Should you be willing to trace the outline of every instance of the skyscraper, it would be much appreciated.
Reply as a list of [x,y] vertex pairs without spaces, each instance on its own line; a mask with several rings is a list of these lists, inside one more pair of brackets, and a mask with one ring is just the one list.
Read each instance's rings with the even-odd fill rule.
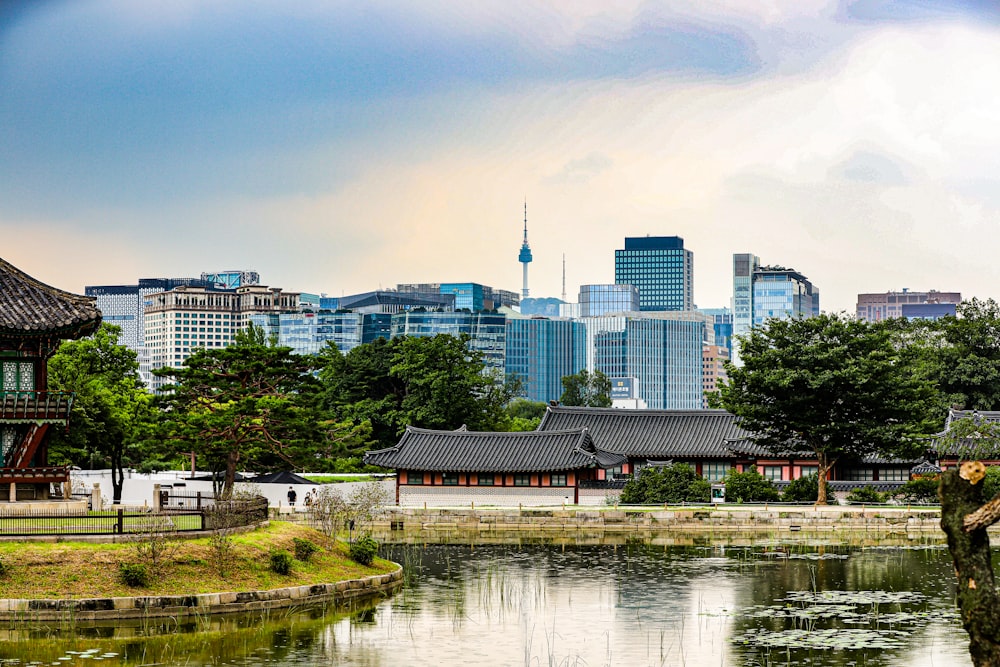
[[[767,320],[814,316],[819,314],[819,290],[804,275],[793,269],[780,266],[762,266],[758,257],[750,253],[734,254],[733,337],[745,334],[752,328],[764,324]],[[732,346],[732,361],[739,365],[739,343],[734,339]]]
[[693,309],[693,252],[684,248],[683,239],[675,236],[667,237],[625,237],[625,249],[615,250],[615,284],[632,284],[638,289],[640,311],[677,311]]
[[586,367],[586,331],[584,323],[562,319],[532,318],[510,318],[506,324],[506,351],[505,370],[507,375],[517,377],[522,383],[522,396],[529,400],[546,402],[560,399],[563,391],[562,378],[577,373]]
[[528,265],[532,260],[532,255],[528,241],[527,230],[527,209],[525,201],[524,208],[524,235],[522,244],[519,255],[519,262],[522,263],[523,271],[523,277],[522,298],[529,298],[528,275]]

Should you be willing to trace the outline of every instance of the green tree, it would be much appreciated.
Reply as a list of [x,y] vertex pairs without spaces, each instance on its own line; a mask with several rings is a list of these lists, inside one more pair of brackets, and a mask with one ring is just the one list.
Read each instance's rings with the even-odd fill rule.
[[959,304],[956,317],[945,318],[935,323],[941,337],[934,349],[937,355],[937,377],[941,391],[947,396],[950,404],[959,404],[970,410],[1000,410],[1000,306],[992,299],[984,301],[973,299]]
[[64,342],[49,361],[49,389],[56,391],[66,391],[75,393],[71,415],[72,429],[57,430],[51,438],[49,456],[52,463],[81,466],[90,469],[107,466],[112,471],[113,501],[120,502],[126,463],[130,462],[137,445],[147,433],[153,419],[150,395],[139,378],[136,352],[116,343],[121,332],[119,327],[104,323],[91,338]]
[[406,426],[448,430],[465,426],[471,430],[502,430],[510,420],[505,408],[519,390],[518,383],[484,371],[481,354],[468,348],[469,336],[438,335],[431,337],[402,337],[361,345],[344,354],[334,349],[325,350],[320,358],[321,405],[339,423],[370,424],[373,441],[384,447],[395,445]]
[[843,315],[822,315],[814,318],[771,320],[740,338],[742,367],[727,363],[728,379],[722,382],[718,392],[709,396],[710,404],[730,410],[755,443],[780,456],[809,451],[817,458],[819,487],[817,503],[827,503],[827,478],[830,468],[842,457],[862,457],[868,454],[903,457],[913,456],[920,447],[915,436],[934,432],[936,424],[937,391],[907,361],[894,330],[885,324],[856,320]]
[[603,407],[611,407],[610,395],[611,389],[610,379],[598,369],[591,373],[585,369],[573,375],[565,376],[561,380],[564,390],[559,403],[568,406]]
[[729,472],[724,479],[726,498],[727,502],[747,503],[754,502],[771,502],[779,500],[779,493],[772,481],[760,475],[755,467],[750,467],[747,471],[739,472],[734,469]]
[[676,463],[670,466],[660,467],[646,467],[635,477],[627,482],[620,497],[620,502],[627,504],[653,504],[691,502],[709,502],[711,484],[698,475],[693,467],[685,463]]
[[169,446],[195,449],[205,456],[213,470],[225,470],[222,494],[225,499],[231,496],[238,466],[259,463],[266,467],[278,465],[297,467],[314,452],[314,444],[320,437],[317,417],[311,403],[311,360],[293,353],[291,348],[277,346],[266,340],[262,329],[252,325],[245,331],[237,334],[233,344],[226,348],[196,350],[185,362],[183,367],[157,369],[154,374],[172,379],[161,399],[163,408],[160,435]]

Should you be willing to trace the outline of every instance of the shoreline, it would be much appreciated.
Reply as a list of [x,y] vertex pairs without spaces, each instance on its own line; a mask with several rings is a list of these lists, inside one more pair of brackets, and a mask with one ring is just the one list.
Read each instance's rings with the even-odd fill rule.
[[157,595],[68,599],[0,599],[0,622],[66,621],[83,622],[162,618],[169,617],[180,621],[192,618],[267,611],[299,606],[313,606],[322,603],[345,604],[355,600],[389,595],[404,583],[402,566],[396,564],[392,572],[336,582],[297,586],[257,591],[207,593],[186,595]]

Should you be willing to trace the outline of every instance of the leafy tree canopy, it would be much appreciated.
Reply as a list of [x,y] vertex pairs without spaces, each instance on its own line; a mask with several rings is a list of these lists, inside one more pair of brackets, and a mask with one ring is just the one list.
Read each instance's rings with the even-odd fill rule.
[[742,367],[727,363],[728,379],[721,383],[719,392],[710,396],[710,402],[735,414],[741,427],[749,431],[753,440],[775,454],[784,455],[798,451],[812,452],[819,462],[819,503],[826,504],[826,474],[841,456],[860,457],[874,453],[890,456],[911,456],[921,447],[915,436],[935,431],[937,396],[934,386],[908,364],[892,328],[882,323],[870,323],[839,315],[821,315],[813,318],[772,320],[741,337]]
[[92,337],[64,342],[48,363],[48,385],[51,390],[75,393],[71,416],[72,429],[56,429],[51,438],[49,456],[51,462],[91,469],[107,467],[112,470],[113,499],[120,501],[126,464],[135,462],[138,446],[146,435],[152,418],[151,398],[140,380],[136,353],[117,343],[120,332],[120,327],[104,323]]
[[194,447],[206,459],[213,470],[225,470],[223,497],[231,496],[237,467],[257,464],[262,467],[301,467],[313,452],[313,443],[321,437],[317,431],[318,420],[311,404],[312,366],[309,359],[294,354],[290,348],[277,346],[266,340],[262,329],[252,325],[245,331],[237,334],[233,344],[226,348],[196,350],[180,368],[162,368],[153,373],[173,380],[161,400],[164,409],[160,435],[165,441],[177,449]]
[[568,406],[601,407],[610,407],[612,403],[610,398],[611,386],[610,380],[601,370],[596,370],[592,373],[585,369],[575,374],[563,377],[561,381],[564,389],[559,403]]
[[438,335],[431,337],[401,337],[388,340],[382,339],[359,346],[344,354],[331,347],[320,355],[321,405],[339,421],[370,424],[372,438],[380,447],[395,445],[407,425],[444,430],[457,429],[464,425],[471,430],[502,430],[512,420],[504,408],[518,391],[518,384],[484,371],[481,354],[468,348],[469,336]]

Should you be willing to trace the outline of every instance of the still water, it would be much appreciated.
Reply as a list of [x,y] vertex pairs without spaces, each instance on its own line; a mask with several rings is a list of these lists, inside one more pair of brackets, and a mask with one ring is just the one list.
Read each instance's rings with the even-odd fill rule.
[[616,545],[401,545],[389,548],[386,555],[405,565],[408,586],[393,597],[346,612],[312,610],[233,619],[198,619],[181,628],[138,623],[129,628],[4,628],[0,649],[0,665],[345,665],[372,667],[399,665],[499,665],[551,667],[689,665],[697,667],[768,665],[949,667],[970,665],[966,638],[954,610],[954,577],[947,551],[940,547],[836,547],[819,545],[669,546],[635,542]]

